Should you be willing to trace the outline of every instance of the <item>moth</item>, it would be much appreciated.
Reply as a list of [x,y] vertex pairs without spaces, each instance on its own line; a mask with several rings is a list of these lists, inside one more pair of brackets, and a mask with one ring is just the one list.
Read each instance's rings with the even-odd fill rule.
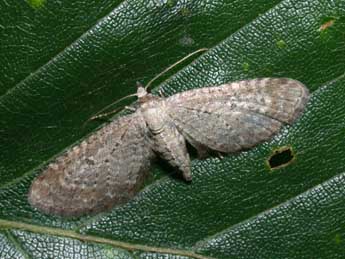
[[162,158],[179,171],[187,182],[192,180],[190,159],[186,146],[186,142],[190,143],[202,158],[210,150],[226,153],[233,153],[250,148],[270,138],[285,124],[291,124],[297,119],[304,109],[309,97],[308,89],[301,83],[295,80],[286,78],[263,78],[234,82],[218,86],[195,89],[179,93],[167,98],[152,95],[142,86],[137,88],[138,108],[132,113],[113,121],[90,136],[85,140],[56,159],[33,182],[29,192],[28,199],[31,205],[46,213],[67,216],[76,216],[101,212],[128,201],[137,193],[147,174],[152,160],[156,157]]

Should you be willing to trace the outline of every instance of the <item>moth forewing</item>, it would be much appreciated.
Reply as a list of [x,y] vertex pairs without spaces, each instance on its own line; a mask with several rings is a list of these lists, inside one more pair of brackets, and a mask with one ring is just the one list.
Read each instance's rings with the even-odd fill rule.
[[303,111],[309,96],[308,89],[301,83],[295,80],[284,78],[262,78],[229,83],[224,85],[190,90],[165,98],[154,96],[147,93],[144,87],[138,87],[139,107],[133,114],[121,117],[97,131],[80,144],[66,152],[49,165],[33,182],[29,192],[29,203],[46,213],[68,216],[78,216],[89,213],[96,213],[126,202],[138,192],[150,167],[151,159],[158,155],[183,173],[185,180],[191,180],[190,160],[186,147],[186,140],[200,152],[205,154],[205,148],[226,153],[236,152],[250,148],[268,139],[287,123],[293,123]]

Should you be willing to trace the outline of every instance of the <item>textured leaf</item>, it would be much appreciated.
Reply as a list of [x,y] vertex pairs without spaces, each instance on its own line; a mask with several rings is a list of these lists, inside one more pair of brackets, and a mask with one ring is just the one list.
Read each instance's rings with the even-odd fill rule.
[[[0,145],[0,258],[7,258],[180,258],[343,258],[345,231],[345,150],[344,146],[345,128],[345,46],[345,2],[327,0],[255,1],[196,1],[159,0],[143,1],[2,1],[0,5]],[[289,77],[303,82],[312,91],[312,97],[303,116],[293,126],[287,126],[273,139],[251,150],[222,158],[194,159],[192,163],[193,182],[189,185],[175,177],[172,170],[158,161],[152,171],[153,177],[132,201],[107,213],[75,219],[67,219],[45,215],[30,207],[27,201],[27,194],[30,184],[44,164],[70,146],[79,141],[99,126],[100,122],[92,122],[83,127],[83,123],[95,113],[115,100],[135,91],[135,81],[146,83],[165,68],[187,54],[201,47],[209,47],[208,51],[191,63],[185,62],[155,85],[168,95],[190,89],[243,79],[261,77]],[[293,160],[282,167],[271,169],[267,162],[275,152],[290,149]]]

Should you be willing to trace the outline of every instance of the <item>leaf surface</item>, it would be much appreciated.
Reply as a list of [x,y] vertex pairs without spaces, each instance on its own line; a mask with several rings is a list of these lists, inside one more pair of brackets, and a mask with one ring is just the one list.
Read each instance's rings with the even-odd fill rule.
[[[0,7],[4,14],[0,18],[0,144],[0,258],[69,258],[80,257],[114,258],[344,258],[345,196],[345,150],[344,146],[345,128],[345,58],[345,3],[341,1],[312,0],[308,1],[208,1],[204,0],[194,1],[80,1],[33,1],[1,2]],[[115,100],[134,92],[136,81],[146,83],[165,68],[190,52],[206,46],[210,50],[191,61],[181,64],[155,84],[154,93],[159,89],[167,96],[185,90],[244,79],[262,77],[289,77],[303,82],[313,94],[302,117],[293,126],[287,126],[274,138],[248,151],[237,154],[192,161],[193,182],[189,185],[175,177],[172,170],[157,162],[152,170],[152,178],[132,201],[107,213],[75,219],[67,219],[45,215],[30,207],[27,201],[28,188],[44,164],[97,129],[100,123],[92,122],[83,127],[83,123],[95,113]],[[293,160],[285,166],[274,169],[269,168],[268,160],[275,152],[284,149],[291,149]]]

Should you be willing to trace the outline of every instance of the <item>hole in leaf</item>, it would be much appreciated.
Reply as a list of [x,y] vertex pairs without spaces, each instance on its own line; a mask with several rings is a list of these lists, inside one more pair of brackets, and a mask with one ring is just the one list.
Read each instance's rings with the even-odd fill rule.
[[288,165],[294,160],[295,156],[295,155],[291,147],[281,147],[281,148],[274,150],[273,154],[269,157],[268,161],[267,161],[270,168],[272,169],[276,169],[287,166]]

